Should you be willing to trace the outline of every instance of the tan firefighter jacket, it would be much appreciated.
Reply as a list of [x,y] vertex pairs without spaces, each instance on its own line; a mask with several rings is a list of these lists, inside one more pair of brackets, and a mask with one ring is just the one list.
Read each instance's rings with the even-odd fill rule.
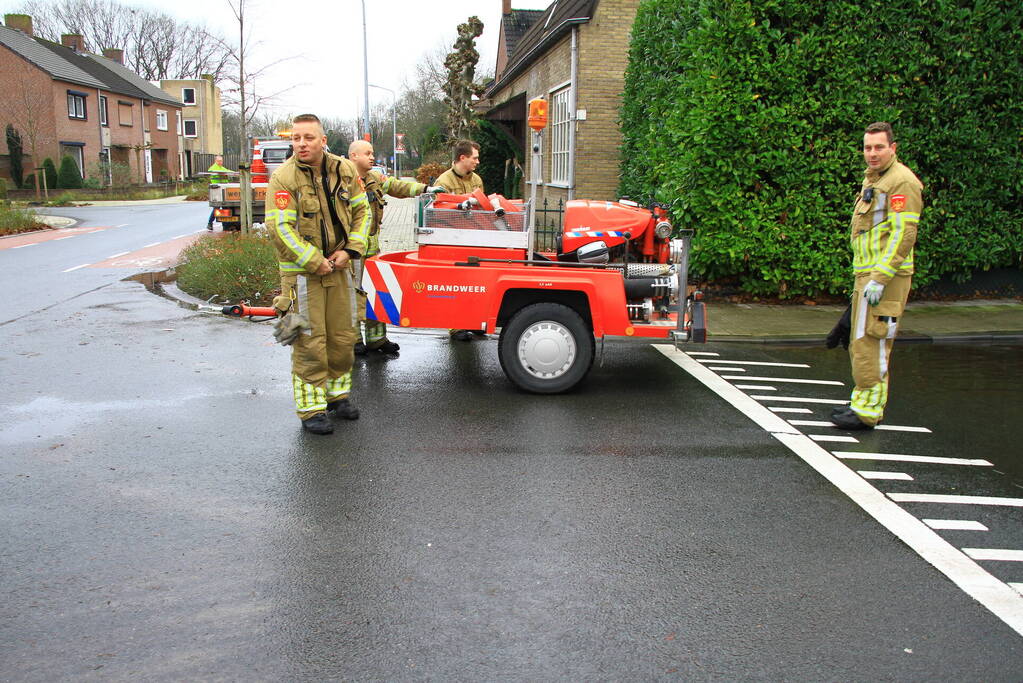
[[347,159],[325,152],[319,171],[321,177],[317,183],[313,168],[293,156],[284,162],[271,176],[266,195],[266,224],[278,253],[279,267],[282,274],[315,273],[327,256],[342,248],[354,256],[364,255],[368,244],[373,213],[356,167]]
[[854,275],[858,279],[867,278],[886,285],[894,276],[909,277],[914,271],[914,247],[917,235],[917,226],[923,209],[922,184],[912,171],[894,157],[886,168],[876,171],[868,170],[856,202],[851,222],[851,239]]
[[453,194],[470,194],[477,189],[483,190],[483,182],[479,175],[475,173],[470,173],[464,176],[459,175],[452,167],[438,177],[433,184],[444,188],[446,192]]
[[371,169],[364,179],[365,188],[372,208],[372,226],[370,232],[371,236],[378,234],[380,227],[386,202],[384,195],[386,194],[396,198],[405,198],[417,196],[425,191],[427,184],[410,181],[402,181],[397,178],[385,175]]

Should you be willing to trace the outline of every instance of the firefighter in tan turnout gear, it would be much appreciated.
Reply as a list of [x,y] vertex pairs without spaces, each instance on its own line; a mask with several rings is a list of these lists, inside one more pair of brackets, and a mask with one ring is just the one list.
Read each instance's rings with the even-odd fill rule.
[[[435,185],[440,186],[446,192],[453,194],[470,194],[476,190],[484,191],[483,180],[474,172],[480,162],[479,151],[480,147],[478,143],[467,140],[458,140],[453,147],[453,166],[443,173],[434,181]],[[473,331],[458,329],[450,329],[449,334],[450,338],[459,341],[470,341],[473,334],[485,336],[482,331]]]
[[[374,149],[370,142],[363,140],[356,140],[351,143],[348,150],[348,158],[356,167],[363,181],[372,212],[372,222],[364,258],[368,258],[379,253],[379,233],[386,203],[385,194],[397,198],[407,198],[417,196],[425,192],[438,192],[442,189],[413,181],[403,181],[371,169],[375,162]],[[358,298],[358,319],[364,325],[365,343],[361,339],[357,328],[354,350],[356,355],[363,355],[369,351],[376,351],[390,355],[396,354],[400,347],[386,338],[386,323],[366,319],[366,296],[360,290]]]
[[844,429],[871,429],[882,419],[888,396],[891,353],[899,322],[904,312],[914,270],[914,246],[917,236],[917,226],[923,209],[922,184],[911,170],[897,160],[896,145],[891,126],[884,122],[870,124],[865,130],[863,151],[867,167],[863,184],[854,209],[851,225],[851,239],[855,285],[852,300],[849,349],[855,386],[849,406],[836,409],[831,418],[835,425]]
[[293,156],[273,173],[266,193],[266,224],[278,252],[282,292],[273,302],[281,316],[275,326],[275,335],[282,344],[292,344],[292,382],[296,409],[304,428],[316,434],[328,434],[334,430],[326,412],[330,411],[345,419],[356,419],[360,413],[349,401],[354,342],[357,319],[352,259],[358,259],[366,251],[371,223],[369,202],[354,164],[325,151],[326,137],[318,117],[308,114],[295,117],[292,123]]

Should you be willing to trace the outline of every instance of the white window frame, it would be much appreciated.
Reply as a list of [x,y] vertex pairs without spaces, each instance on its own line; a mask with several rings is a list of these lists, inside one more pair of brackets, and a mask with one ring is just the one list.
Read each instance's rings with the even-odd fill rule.
[[100,123],[103,126],[109,126],[108,119],[108,97],[100,95],[98,107],[99,111]]
[[68,112],[69,119],[78,120],[87,120],[87,113],[85,96],[73,93],[69,91],[67,94]]
[[155,111],[156,121],[156,129],[163,131],[168,131],[168,120],[167,111],[158,109]]
[[175,111],[176,117],[176,134],[181,137],[183,133],[182,118],[181,111],[177,110],[179,111]]
[[[189,138],[198,138],[198,119],[184,119],[183,122],[183,128],[182,128],[184,137]],[[188,134],[188,125],[191,121],[194,129],[192,134]]]
[[550,144],[551,160],[549,185],[568,188],[570,181],[570,155],[571,133],[570,128],[572,124],[570,108],[571,100],[571,85],[551,91],[550,96]]
[[[194,105],[197,103],[196,96],[196,88],[182,88],[182,102],[186,105]],[[191,92],[191,97],[190,99],[186,97],[186,92]]]
[[71,156],[74,159],[80,175],[84,178],[84,149],[82,146],[74,145],[62,145],[60,147],[60,153],[62,158],[65,155]]

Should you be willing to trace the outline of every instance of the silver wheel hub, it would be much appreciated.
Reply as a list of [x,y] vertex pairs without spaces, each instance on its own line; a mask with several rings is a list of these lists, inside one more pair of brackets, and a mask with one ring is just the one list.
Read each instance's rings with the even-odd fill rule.
[[551,379],[559,377],[568,371],[576,360],[577,352],[576,343],[569,329],[556,321],[536,321],[526,329],[519,338],[517,346],[517,356],[523,368],[532,376],[542,379]]

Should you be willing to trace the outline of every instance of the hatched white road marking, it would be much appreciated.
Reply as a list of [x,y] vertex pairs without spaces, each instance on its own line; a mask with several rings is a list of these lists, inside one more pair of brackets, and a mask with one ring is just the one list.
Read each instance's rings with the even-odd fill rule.
[[809,434],[808,437],[816,442],[836,442],[855,443],[859,443],[859,440],[851,436],[837,435],[829,435]]
[[656,349],[768,432],[834,485],[858,505],[966,592],[1023,636],[1023,595],[995,577],[917,518],[888,498],[838,459],[787,422],[767,409],[686,354],[667,344],[654,344]]
[[[809,364],[795,363],[765,362],[749,361],[726,360],[716,359],[702,360],[696,359],[702,363],[718,363],[740,365],[761,366],[780,367],[809,368]],[[691,353],[690,355],[696,355]]]
[[1003,497],[959,495],[903,493],[888,493],[889,498],[896,502],[963,504],[1016,507],[1023,507],[1023,499]]
[[766,385],[747,385],[735,384],[736,388],[743,389],[755,390],[764,391],[777,391],[777,388],[772,386]]
[[[874,430],[901,431],[923,433],[932,433],[930,429],[922,427],[883,425],[877,425]],[[797,426],[807,426],[834,427],[833,423],[826,421],[798,420],[790,420],[789,423]]]
[[875,480],[891,480],[914,481],[913,477],[908,474],[899,472],[873,471],[866,471],[860,470],[856,472],[866,479]]
[[989,531],[988,527],[979,522],[971,520],[957,520],[935,519],[922,519],[923,522],[933,529],[940,530],[956,530],[979,531]]
[[769,410],[775,413],[791,413],[808,414],[812,414],[812,410],[804,408],[786,407],[769,407]]
[[709,366],[709,369],[716,371],[733,372],[746,372],[745,368],[721,367]]
[[1023,562],[1023,550],[994,548],[962,548],[963,552],[973,559],[978,560],[1006,561]]
[[859,452],[833,451],[834,456],[844,459],[863,459],[887,461],[908,462],[953,465],[976,466],[992,466],[991,462],[981,459],[971,459],[930,456],[895,454]]
[[843,386],[843,383],[839,381],[829,380],[798,379],[794,378],[763,377],[753,376],[731,376],[723,375],[723,379],[735,379],[747,381],[761,381],[772,382],[826,385]]
[[90,265],[92,265],[88,263],[80,265],[61,271],[65,273],[74,271],[79,269],[84,268]]
[[758,400],[767,400],[791,402],[810,403],[818,403],[840,405],[848,404],[848,400],[824,399],[797,397],[767,396],[751,395],[750,398]]

